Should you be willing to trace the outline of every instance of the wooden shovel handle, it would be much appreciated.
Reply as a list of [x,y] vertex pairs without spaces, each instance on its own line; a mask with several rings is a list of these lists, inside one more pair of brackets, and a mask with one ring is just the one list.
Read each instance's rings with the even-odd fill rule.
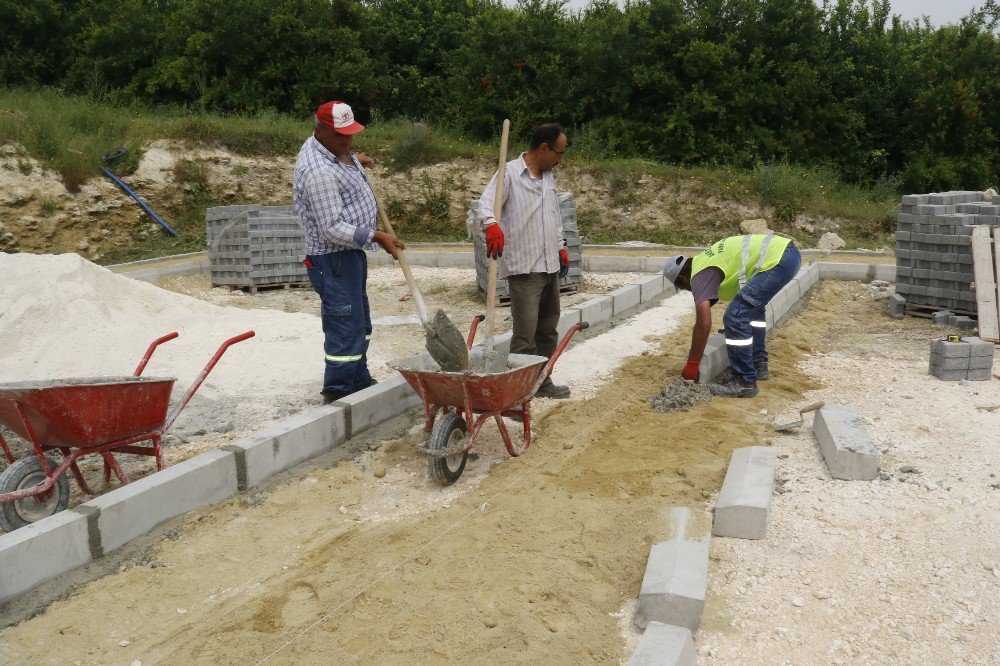
[[818,401],[808,405],[804,407],[799,410],[800,415],[809,412],[817,410],[825,406],[825,401]]
[[[427,325],[429,321],[427,310],[421,294],[412,275],[408,262],[402,249],[396,248],[396,255],[418,311],[418,315],[422,324]],[[378,215],[387,232],[396,237],[396,235],[385,211],[366,174],[365,178],[371,190],[376,203]]]
[[[499,153],[499,158],[494,205],[494,215],[497,225],[501,222],[503,202],[505,171],[510,122],[508,118],[503,121]],[[496,301],[497,260],[491,257],[489,263],[487,290],[487,304],[486,337],[488,342],[487,346],[492,350],[495,323]]]

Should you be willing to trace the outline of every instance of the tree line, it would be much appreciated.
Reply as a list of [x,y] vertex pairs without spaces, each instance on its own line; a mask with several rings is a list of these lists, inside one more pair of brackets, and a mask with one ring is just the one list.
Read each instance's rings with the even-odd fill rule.
[[449,126],[480,138],[492,137],[505,116],[524,133],[541,121],[558,120],[571,129],[571,143],[612,156],[635,156],[677,163],[746,166],[779,161],[835,168],[847,181],[864,184],[892,178],[909,192],[994,186],[1000,165],[1000,49],[995,31],[1000,13],[992,0],[957,24],[939,26],[892,17],[888,0],[834,0],[819,6],[812,0],[632,0],[621,6],[610,0],[596,0],[585,11],[569,12],[559,0],[521,0],[515,7],[489,0],[0,0],[0,85],[50,86],[123,104],[172,105],[227,113],[282,112],[307,115],[319,102],[337,97],[352,103],[364,121],[403,117]]

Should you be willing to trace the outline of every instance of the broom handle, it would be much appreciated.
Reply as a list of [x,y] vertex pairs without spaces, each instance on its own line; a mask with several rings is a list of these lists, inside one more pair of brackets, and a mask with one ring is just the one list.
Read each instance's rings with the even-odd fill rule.
[[[506,160],[510,123],[509,119],[504,119],[499,152],[499,162],[497,174],[496,191],[494,203],[494,215],[497,225],[501,222],[503,199]],[[492,351],[494,344],[494,333],[496,306],[496,299],[497,263],[496,258],[490,257],[487,290],[487,321],[486,334],[488,351]]]

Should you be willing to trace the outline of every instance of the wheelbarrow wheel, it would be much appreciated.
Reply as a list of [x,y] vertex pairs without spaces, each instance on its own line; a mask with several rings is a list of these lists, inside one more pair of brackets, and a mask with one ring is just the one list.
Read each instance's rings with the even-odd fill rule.
[[[448,412],[437,419],[431,432],[428,448],[432,451],[441,451],[457,447],[465,437],[467,432],[466,422],[454,412]],[[429,462],[429,468],[432,478],[441,485],[450,485],[457,481],[463,472],[467,461],[468,452],[464,451],[447,457],[430,457]]]
[[[57,479],[46,498],[29,497],[11,502],[0,503],[0,528],[9,532],[47,517],[67,508],[70,494],[68,478],[64,475]],[[29,456],[16,461],[0,474],[0,495],[31,488],[45,481],[47,477],[40,461],[36,456]],[[57,466],[50,458],[46,458],[50,470],[54,470]]]

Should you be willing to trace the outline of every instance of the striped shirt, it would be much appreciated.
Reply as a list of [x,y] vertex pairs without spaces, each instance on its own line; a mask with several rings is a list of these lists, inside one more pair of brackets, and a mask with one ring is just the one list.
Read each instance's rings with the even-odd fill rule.
[[[500,225],[505,237],[503,256],[499,258],[499,277],[532,273],[556,273],[560,268],[558,251],[562,248],[564,239],[555,179],[552,170],[544,172],[541,179],[533,177],[526,165],[523,152],[520,157],[508,162],[505,167],[504,196]],[[479,222],[481,229],[486,221],[495,220],[494,207],[496,192],[496,173],[480,197],[479,210]]]
[[376,246],[372,241],[377,222],[377,208],[374,194],[365,178],[365,172],[352,152],[350,156],[352,164],[343,164],[312,135],[304,143],[298,154],[293,179],[293,191],[294,205],[305,234],[306,255],[318,255],[353,249],[375,250]]

